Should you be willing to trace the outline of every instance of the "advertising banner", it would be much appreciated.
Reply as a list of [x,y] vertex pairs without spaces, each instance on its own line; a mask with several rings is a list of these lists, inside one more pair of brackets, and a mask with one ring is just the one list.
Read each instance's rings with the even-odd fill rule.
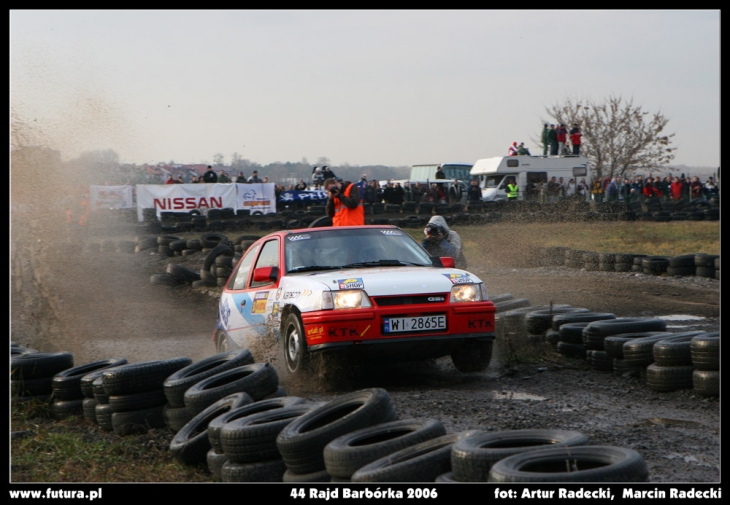
[[99,209],[122,209],[133,208],[133,186],[128,185],[122,186],[90,186],[90,207],[92,211]]
[[249,209],[251,214],[258,213],[267,214],[277,212],[275,193],[275,183],[253,183],[239,184],[235,184],[237,192],[237,209]]
[[139,222],[143,221],[143,215],[142,210],[146,208],[155,208],[158,219],[161,211],[186,212],[196,209],[200,211],[202,215],[206,215],[209,209],[230,208],[237,208],[236,186],[248,186],[235,184],[171,184],[167,185],[158,184],[154,185],[137,185],[137,206]]

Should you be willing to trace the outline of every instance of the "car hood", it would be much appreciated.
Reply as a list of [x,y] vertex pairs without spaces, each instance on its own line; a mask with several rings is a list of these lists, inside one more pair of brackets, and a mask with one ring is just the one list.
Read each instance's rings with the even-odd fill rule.
[[297,274],[286,276],[297,285],[301,282],[316,282],[321,285],[323,289],[337,290],[346,289],[363,289],[371,296],[382,296],[402,294],[423,294],[439,292],[449,292],[455,284],[466,283],[477,283],[482,282],[477,276],[463,270],[455,269],[424,267],[375,267],[369,268],[336,270],[309,274]]
[[502,199],[506,199],[506,194],[504,191],[497,188],[482,188],[482,199],[486,201],[492,201]]

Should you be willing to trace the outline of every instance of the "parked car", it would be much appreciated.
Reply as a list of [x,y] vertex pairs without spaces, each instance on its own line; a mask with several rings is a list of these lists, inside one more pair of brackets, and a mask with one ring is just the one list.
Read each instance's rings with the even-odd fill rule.
[[406,232],[394,226],[360,226],[298,229],[274,232],[258,240],[244,253],[232,272],[220,297],[218,321],[213,336],[218,353],[234,348],[256,348],[261,344],[278,345],[290,374],[305,373],[314,354],[336,352],[366,360],[412,361],[449,355],[457,369],[463,372],[482,371],[489,365],[494,337],[495,306],[489,299],[483,281],[472,273],[454,268],[454,259],[432,257]]

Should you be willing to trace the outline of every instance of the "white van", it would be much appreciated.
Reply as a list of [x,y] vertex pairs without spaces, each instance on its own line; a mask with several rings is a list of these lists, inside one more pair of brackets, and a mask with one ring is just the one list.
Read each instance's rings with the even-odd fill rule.
[[[479,179],[482,190],[482,200],[487,201],[507,200],[507,185],[512,178],[516,181],[519,189],[518,196],[519,201],[525,199],[525,195],[529,193],[528,188],[537,191],[554,176],[558,181],[561,176],[566,184],[572,178],[577,184],[584,178],[589,188],[591,184],[589,159],[579,156],[567,155],[569,156],[502,156],[477,160],[470,172],[471,176]],[[589,190],[586,199],[590,197]]]
[[410,179],[422,181],[435,179],[438,167],[442,168],[445,178],[459,180],[468,182],[472,164],[458,163],[439,163],[435,164],[431,164],[413,165],[411,168]]

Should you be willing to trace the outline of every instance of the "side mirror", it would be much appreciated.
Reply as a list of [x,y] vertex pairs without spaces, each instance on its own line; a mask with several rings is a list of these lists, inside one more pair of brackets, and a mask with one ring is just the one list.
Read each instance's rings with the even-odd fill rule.
[[448,257],[437,257],[433,256],[435,257],[431,257],[432,261],[432,265],[435,267],[450,268],[455,268],[455,262],[454,258]]
[[274,266],[255,268],[253,278],[254,282],[271,282],[275,283],[278,279],[278,267]]

